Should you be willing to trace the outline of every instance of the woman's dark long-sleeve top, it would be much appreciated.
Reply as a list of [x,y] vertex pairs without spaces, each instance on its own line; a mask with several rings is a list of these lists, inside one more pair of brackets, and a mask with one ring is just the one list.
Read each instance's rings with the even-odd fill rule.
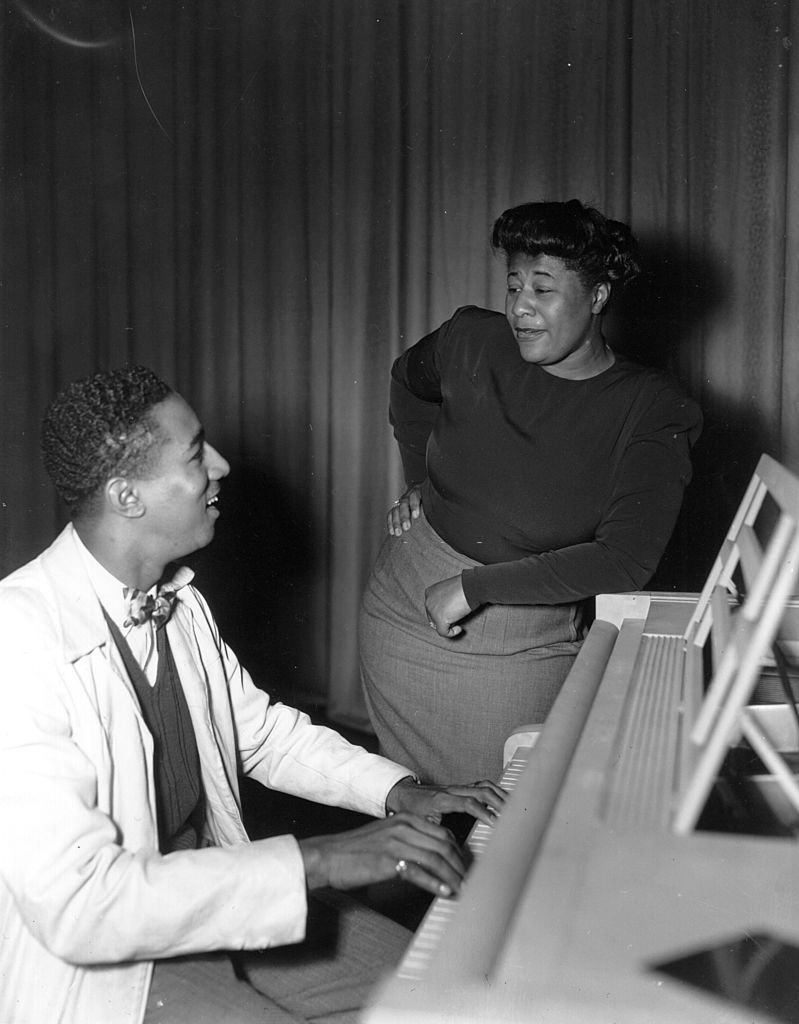
[[504,314],[467,306],[395,360],[392,370],[390,419],[401,451],[407,483],[422,482],[422,503],[431,526],[451,547],[482,564],[461,574],[464,593],[471,608],[484,604],[561,604],[604,593],[641,589],[652,576],[673,529],[691,472],[689,449],[701,432],[701,410],[669,376],[622,359],[595,377],[583,380],[563,379],[523,360]]

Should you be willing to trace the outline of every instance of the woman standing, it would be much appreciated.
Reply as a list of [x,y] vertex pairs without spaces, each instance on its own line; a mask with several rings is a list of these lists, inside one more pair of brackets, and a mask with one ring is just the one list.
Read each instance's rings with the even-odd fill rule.
[[531,203],[508,210],[494,224],[492,243],[508,264],[505,314],[467,306],[400,356],[393,365],[390,416],[401,454],[408,489],[388,512],[388,532],[365,590],[360,619],[361,671],[370,715],[384,755],[412,766],[423,780],[499,776],[503,741],[516,725],[543,722],[578,652],[587,626],[585,602],[596,594],[641,589],[653,574],[673,529],[691,471],[689,449],[701,430],[701,411],[668,376],[625,360],[609,347],[602,333],[602,315],[613,291],[638,274],[635,240],[627,227],[574,200],[563,203]]

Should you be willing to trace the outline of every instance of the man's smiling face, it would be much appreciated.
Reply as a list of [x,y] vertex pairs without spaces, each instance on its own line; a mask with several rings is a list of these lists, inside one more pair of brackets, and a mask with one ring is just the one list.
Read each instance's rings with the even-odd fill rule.
[[213,539],[215,523],[220,511],[215,507],[220,488],[219,481],[229,473],[229,464],[205,439],[203,428],[194,412],[181,396],[173,393],[151,410],[150,416],[160,438],[160,449],[148,473],[134,482],[145,507],[143,521],[147,528],[147,543],[151,550],[156,549],[165,562],[184,556],[207,545]]

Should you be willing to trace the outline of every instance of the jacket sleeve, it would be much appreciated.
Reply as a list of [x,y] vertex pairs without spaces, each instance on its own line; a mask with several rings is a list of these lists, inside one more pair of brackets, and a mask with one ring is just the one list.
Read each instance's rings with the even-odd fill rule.
[[346,808],[377,817],[385,816],[385,802],[389,791],[399,780],[412,774],[409,769],[348,742],[335,730],[313,724],[307,714],[281,703],[273,703],[265,690],[255,686],[249,674],[220,635],[215,621],[202,596],[195,590],[193,594],[195,615],[201,619],[215,650],[221,654],[226,680],[226,692],[234,727],[239,771],[270,788],[320,803]]
[[482,566],[463,571],[462,582],[466,599],[472,609],[484,603],[515,604],[558,604],[580,600],[600,594],[642,589],[655,571],[673,531],[691,473],[690,449],[701,431],[702,417],[698,406],[669,383],[654,395],[636,424],[615,468],[613,489],[592,540],[508,562]]
[[[0,851],[0,920],[17,913],[38,942],[64,961],[83,965],[154,959],[220,949],[255,949],[299,941],[304,936],[307,907],[303,861],[295,838],[287,836],[163,855],[155,848],[154,799],[146,770],[147,731],[137,732],[124,692],[115,704],[103,700],[102,690],[111,684],[102,647],[92,652],[98,670],[78,676],[73,664],[62,653],[60,639],[30,625],[43,617],[40,602],[7,592],[0,596],[0,639],[4,652],[4,669],[0,683],[0,815],[4,824]],[[264,742],[244,752],[245,763],[270,764],[266,774],[287,782],[301,751],[317,774],[324,774],[323,758],[310,752],[313,727],[291,712],[274,709]],[[265,698],[249,692],[232,697],[244,731]],[[382,775],[364,788],[376,806],[381,785],[408,772],[385,766]],[[125,812],[115,812],[116,786],[126,788]],[[340,791],[346,789],[346,770],[333,767]],[[283,749],[270,760],[266,751],[273,742]],[[360,805],[369,801],[353,782]]]

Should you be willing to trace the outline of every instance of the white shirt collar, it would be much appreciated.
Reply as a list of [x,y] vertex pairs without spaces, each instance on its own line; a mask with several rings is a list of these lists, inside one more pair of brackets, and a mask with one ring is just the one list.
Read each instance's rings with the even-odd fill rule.
[[102,566],[83,543],[75,530],[74,535],[77,547],[91,584],[99,600],[114,623],[125,636],[132,627],[123,627],[123,623],[127,615],[127,609],[124,595],[125,585],[121,582]]

